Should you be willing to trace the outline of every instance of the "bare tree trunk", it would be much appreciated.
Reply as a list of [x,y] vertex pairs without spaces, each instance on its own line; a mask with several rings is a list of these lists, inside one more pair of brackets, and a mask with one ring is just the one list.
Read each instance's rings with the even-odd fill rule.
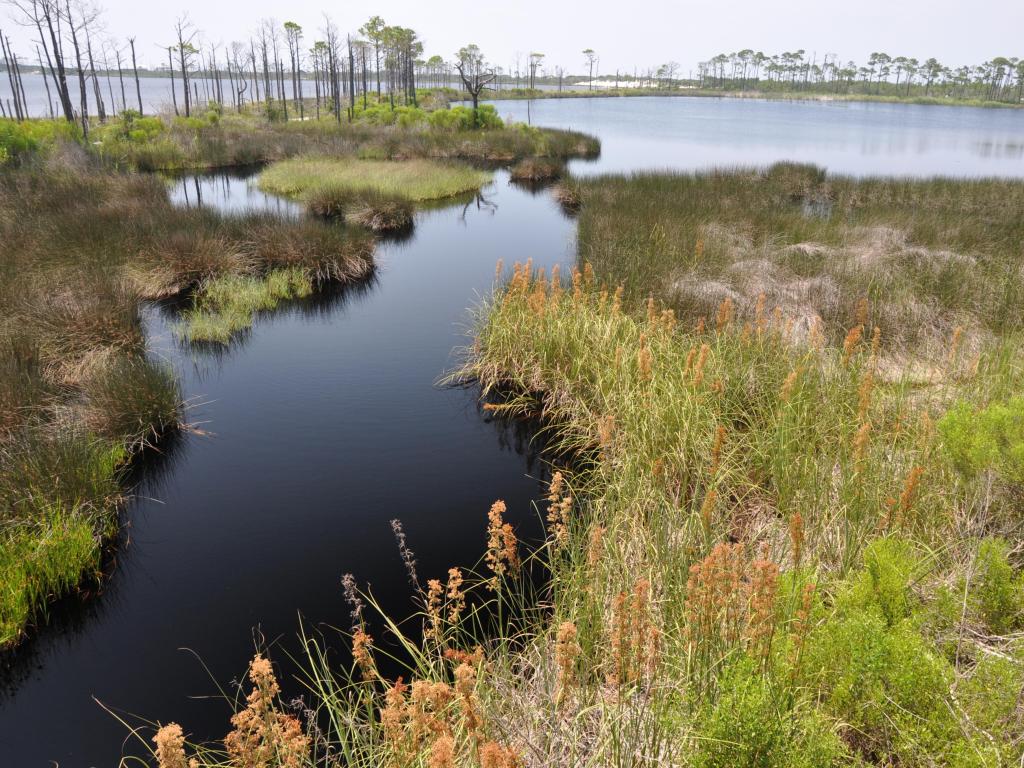
[[56,7],[48,3],[42,4],[42,19],[46,21],[52,47],[52,61],[50,49],[46,44],[41,21],[37,11],[34,19],[39,32],[50,68],[51,76],[57,89],[65,119],[69,122],[75,122],[74,108],[71,101],[63,55],[56,26],[59,26],[59,11],[55,20],[53,13]]
[[80,117],[82,125],[84,138],[88,139],[88,106],[85,73],[82,61],[81,52],[74,23],[71,14],[69,0],[66,3],[68,18],[68,24],[70,31],[75,57],[78,76],[80,96],[80,104],[81,112]]
[[115,48],[115,52],[116,56],[118,75],[122,99],[122,106],[121,111],[123,112],[127,109],[126,104],[126,94],[123,74],[121,54],[119,49]]
[[348,45],[349,73],[349,89],[350,111],[350,122],[354,120],[355,104],[355,68],[354,57],[351,44],[351,40],[349,38]]
[[24,119],[23,113],[20,101],[20,96],[15,78],[14,69],[10,59],[4,35],[0,31],[0,50],[2,50],[3,57],[8,79],[13,97],[14,116],[19,121]]
[[176,94],[176,89],[174,79],[174,75],[172,51],[172,47],[168,47],[169,71],[170,71],[171,85],[172,99],[176,116],[180,114],[179,112]]
[[39,65],[47,95],[47,104],[49,115],[52,120],[55,116],[55,112],[53,105],[49,81],[47,78],[46,71],[43,64],[41,53],[37,44],[36,48]]
[[135,81],[139,111],[140,115],[144,114],[141,93],[141,89],[136,61],[135,46],[135,38],[129,38],[129,42],[131,47],[132,57],[132,63]]

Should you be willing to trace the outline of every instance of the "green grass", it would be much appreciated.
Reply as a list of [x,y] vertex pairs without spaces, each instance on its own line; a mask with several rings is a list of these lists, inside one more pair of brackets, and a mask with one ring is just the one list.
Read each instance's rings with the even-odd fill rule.
[[275,163],[262,172],[259,179],[260,189],[294,198],[327,191],[348,194],[372,193],[413,202],[422,202],[438,200],[477,190],[491,179],[491,173],[467,167],[423,160],[387,161],[319,157],[315,158],[296,158]]
[[834,338],[853,326],[861,299],[869,301],[867,326],[880,326],[883,344],[913,349],[945,345],[959,326],[972,350],[982,340],[1019,331],[1021,314],[1013,309],[1024,297],[1024,277],[1017,267],[1024,223],[1017,212],[1024,204],[1024,185],[1009,180],[901,179],[858,179],[831,175],[811,166],[780,164],[765,170],[718,171],[692,174],[641,174],[631,178],[611,177],[567,183],[582,204],[579,225],[579,252],[610,285],[623,284],[627,298],[638,302],[653,294],[689,321],[713,315],[720,301],[730,296],[741,318],[749,319],[762,292],[769,311],[778,305],[804,328],[819,320]]
[[257,314],[273,310],[284,300],[301,298],[311,294],[315,285],[306,272],[296,268],[273,270],[264,277],[230,275],[216,278],[200,286],[194,300],[194,306],[184,312],[175,333],[194,342],[212,342],[226,345],[238,333],[251,327]]

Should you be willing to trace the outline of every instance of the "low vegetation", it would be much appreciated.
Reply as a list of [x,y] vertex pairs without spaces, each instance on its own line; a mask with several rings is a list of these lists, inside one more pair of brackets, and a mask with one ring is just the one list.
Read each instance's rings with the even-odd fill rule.
[[183,210],[170,205],[165,185],[158,178],[105,172],[72,144],[56,144],[18,168],[0,172],[0,558],[0,647],[16,642],[50,599],[99,574],[103,544],[115,531],[117,505],[124,495],[123,474],[129,456],[177,428],[182,419],[181,398],[172,372],[146,355],[140,315],[140,303],[195,290],[198,308],[186,316],[226,322],[211,310],[228,294],[228,313],[238,328],[238,285],[260,284],[273,299],[295,295],[322,281],[359,279],[371,271],[373,243],[366,237],[315,221],[285,221],[266,216],[223,217],[206,210]]
[[564,164],[554,160],[535,158],[527,158],[512,166],[510,170],[510,176],[513,181],[534,182],[548,182],[558,180],[564,173]]
[[311,212],[328,217],[344,216],[349,222],[377,231],[392,231],[406,228],[412,224],[413,205],[441,200],[477,191],[491,179],[491,173],[466,166],[421,159],[395,161],[321,157],[300,157],[272,164],[260,175],[259,186],[265,191],[302,200]]
[[[517,264],[482,310],[471,355],[454,380],[477,382],[496,416],[542,418],[563,468],[554,475],[546,501],[547,541],[527,553],[497,501],[481,523],[482,562],[476,574],[458,569],[417,586],[421,632],[377,614],[373,598],[345,585],[353,611],[351,671],[339,670],[316,637],[307,637],[309,687],[316,700],[303,725],[272,696],[257,696],[280,730],[263,729],[247,743],[273,746],[263,765],[360,765],[1003,766],[1024,760],[1019,704],[1024,676],[1024,585],[1020,557],[1022,474],[1021,340],[1018,315],[1004,315],[1019,280],[1019,183],[829,179],[813,169],[781,165],[768,171],[569,182],[564,188],[581,203],[580,268],[567,279]],[[242,710],[222,750],[176,742],[175,760],[237,764]],[[832,280],[827,293],[779,288],[783,268],[802,280]],[[382,648],[397,643],[408,669],[398,678],[380,671],[395,664]],[[887,227],[886,246],[862,250],[876,227]],[[761,281],[749,299],[728,274]],[[696,301],[680,285],[704,285],[713,297]],[[257,656],[251,680],[259,691],[267,662]],[[547,575],[539,594],[534,587],[538,567]],[[930,270],[955,270],[940,281]]]
[[779,306],[802,334],[818,323],[834,342],[856,323],[861,300],[871,307],[868,328],[879,326],[883,345],[935,356],[956,334],[958,346],[975,354],[981,343],[1016,333],[1021,327],[1020,303],[1024,295],[1024,275],[1019,271],[1020,244],[1024,239],[1024,222],[1017,214],[1024,202],[1024,185],[1010,180],[896,179],[859,179],[830,175],[812,166],[780,164],[763,171],[727,171],[690,174],[641,174],[631,178],[611,177],[567,184],[583,206],[579,223],[580,255],[613,285],[623,285],[627,301],[638,302],[652,295],[687,320],[710,315],[727,298],[742,321],[752,320],[762,293],[769,307]]
[[[599,142],[580,133],[518,125],[504,126],[488,105],[480,108],[485,117],[480,128],[472,124],[472,110],[458,106],[426,113],[424,119],[402,121],[400,112],[382,104],[373,108],[377,113],[397,116],[393,120],[362,118],[339,124],[329,116],[297,122],[272,122],[257,114],[223,114],[216,108],[194,117],[141,117],[130,110],[91,131],[89,149],[113,167],[140,170],[176,170],[235,166],[277,161],[301,155],[359,156],[368,159],[400,159],[423,158],[507,162],[533,156],[560,158],[597,155]],[[30,121],[63,126],[58,121]],[[11,126],[25,125],[8,121]]]

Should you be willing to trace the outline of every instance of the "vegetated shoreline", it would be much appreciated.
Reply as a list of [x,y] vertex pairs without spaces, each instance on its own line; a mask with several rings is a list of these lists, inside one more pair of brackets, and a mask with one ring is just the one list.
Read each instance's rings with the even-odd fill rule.
[[[342,229],[314,219],[292,221],[264,215],[222,215],[204,209],[188,211],[171,206],[164,183],[135,171],[213,169],[300,155],[313,149],[374,167],[384,161],[437,162],[424,156],[509,162],[529,156],[591,156],[599,151],[599,142],[580,133],[505,126],[488,110],[453,109],[427,125],[424,111],[369,105],[353,123],[273,123],[256,114],[223,117],[218,107],[192,118],[143,118],[130,111],[93,126],[84,149],[78,126],[57,120],[0,121],[0,194],[4,199],[0,238],[10,256],[0,269],[0,483],[1,522],[0,565],[4,583],[15,586],[0,599],[0,647],[13,646],[52,598],[74,590],[87,577],[99,577],[101,551],[115,534],[116,514],[126,492],[120,482],[130,456],[181,426],[182,406],[173,374],[148,360],[138,314],[139,302],[189,293],[193,304],[174,329],[181,342],[227,344],[280,302],[308,296],[321,283],[360,280],[372,272],[374,241],[368,230],[389,231],[400,215],[411,221],[410,208],[375,199],[346,216],[357,227]],[[377,123],[406,115],[414,125]]]
[[123,481],[129,460],[184,426],[184,409],[174,372],[149,358],[140,318],[141,302],[191,293],[202,294],[229,276],[274,288],[282,274],[311,288],[321,282],[361,280],[373,271],[372,240],[356,232],[343,234],[320,222],[282,220],[263,215],[223,216],[204,210],[185,210],[171,205],[163,182],[153,177],[113,173],[90,162],[76,145],[55,145],[20,169],[1,171],[0,189],[5,215],[0,223],[5,255],[0,303],[0,400],[4,405],[0,429],[0,494],[3,538],[0,544],[0,570],[5,588],[0,604],[0,648],[15,645],[44,613],[47,602],[102,576],[102,555],[117,534],[117,513],[126,497]]
[[870,94],[825,94],[794,91],[766,91],[754,90],[744,91],[705,89],[623,88],[617,89],[603,88],[598,90],[573,90],[555,91],[522,89],[502,90],[481,95],[481,100],[493,101],[502,100],[534,100],[587,98],[654,97],[742,99],[771,101],[844,102],[883,103],[932,106],[1021,109],[1024,103],[982,100],[916,96],[906,97]]
[[[274,701],[279,689],[268,660],[258,655],[250,667],[251,692],[222,748],[187,745],[179,725],[164,726],[154,739],[162,767],[193,755],[202,766],[244,761],[253,744],[268,743],[296,765],[314,763],[333,750],[344,765],[636,764],[713,766],[909,764],[1000,765],[1018,761],[1024,740],[1013,720],[1024,662],[1024,584],[1019,561],[1022,462],[1008,446],[1024,442],[1024,400],[1020,400],[1021,319],[997,319],[998,304],[1022,293],[1013,280],[1022,182],[832,178],[813,167],[782,164],[766,170],[601,178],[569,183],[583,208],[578,253],[584,263],[567,281],[517,263],[510,276],[499,267],[494,296],[482,309],[471,357],[455,377],[505,394],[484,406],[498,414],[542,416],[564,451],[581,456],[580,464],[555,475],[546,503],[547,541],[528,558],[541,560],[553,575],[538,604],[519,576],[525,559],[499,500],[487,515],[486,551],[479,575],[455,570],[419,589],[423,639],[382,618],[409,658],[408,676],[392,681],[381,676],[369,627],[378,606],[346,581],[353,614],[351,671],[334,668],[316,639],[305,636],[313,701],[307,729]],[[833,276],[840,290],[814,296],[812,276],[770,274],[767,286],[727,282],[731,266],[736,280],[760,274],[746,258],[752,251],[787,268],[819,266],[826,248],[849,248]],[[908,232],[863,250],[843,232],[888,211]],[[940,293],[939,269],[982,269],[994,307],[973,301],[977,284],[963,279]],[[503,635],[486,635],[470,596],[497,612],[526,617]],[[934,325],[932,314],[899,314],[906,291],[972,325]],[[614,280],[656,252],[663,261],[618,289]],[[890,281],[879,287],[859,279],[858,270]],[[760,239],[785,250],[772,255],[757,245]],[[709,305],[686,289],[710,290]],[[693,213],[692,199],[714,202]]]

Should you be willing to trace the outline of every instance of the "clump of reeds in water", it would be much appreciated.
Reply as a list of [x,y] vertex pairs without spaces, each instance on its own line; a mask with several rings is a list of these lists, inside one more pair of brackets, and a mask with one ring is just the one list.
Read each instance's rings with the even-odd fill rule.
[[582,197],[578,183],[574,180],[564,180],[555,185],[552,191],[552,195],[566,213],[571,214],[576,214],[581,210],[582,204]]
[[381,233],[397,232],[409,229],[413,223],[414,208],[412,203],[398,197],[372,192],[354,192],[326,187],[322,187],[309,192],[305,198],[305,204],[310,212],[322,217],[341,219],[350,224]]
[[515,181],[534,182],[550,182],[561,178],[564,172],[564,165],[556,160],[545,158],[527,158],[512,166],[510,170],[510,178]]

